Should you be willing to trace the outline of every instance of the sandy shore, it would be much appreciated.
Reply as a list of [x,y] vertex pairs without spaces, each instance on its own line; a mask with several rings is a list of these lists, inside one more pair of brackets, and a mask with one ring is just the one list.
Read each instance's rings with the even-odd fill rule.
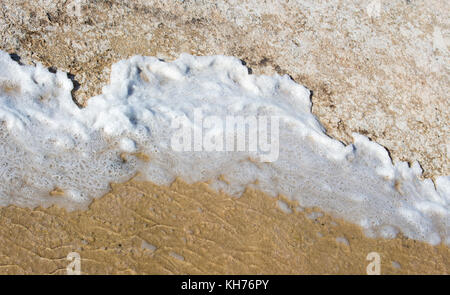
[[[313,110],[330,135],[348,143],[352,132],[362,133],[386,147],[394,161],[419,161],[427,178],[450,174],[448,157],[449,87],[448,48],[439,41],[447,37],[449,8],[445,1],[383,1],[379,14],[367,15],[368,1],[327,3],[315,1],[298,6],[295,1],[264,7],[250,1],[239,6],[223,2],[205,6],[187,1],[103,1],[83,0],[79,16],[67,12],[70,1],[30,1],[4,0],[0,5],[0,48],[14,55],[24,63],[41,62],[46,66],[70,72],[75,83],[74,99],[82,106],[90,96],[100,93],[107,81],[111,64],[135,54],[155,56],[170,60],[185,52],[197,55],[225,54],[241,58],[257,74],[287,74],[313,91]],[[249,189],[240,199],[211,191],[205,183],[189,185],[179,180],[169,187],[134,181],[113,185],[110,193],[94,201],[86,211],[67,212],[59,207],[29,209],[12,206],[0,208],[0,273],[66,274],[67,253],[74,251],[80,254],[83,274],[126,273],[169,274],[241,273],[280,274],[339,273],[364,274],[369,263],[366,259],[368,253],[377,252],[381,255],[381,274],[397,274],[450,273],[450,249],[442,245],[435,247],[400,236],[391,240],[369,238],[356,226],[311,209],[298,212],[295,205],[283,199],[291,208],[291,214],[280,210],[275,199]]]
[[448,247],[442,245],[436,247],[400,236],[391,240],[366,238],[359,227],[311,209],[299,212],[294,205],[283,199],[290,209],[283,212],[277,204],[277,199],[249,189],[240,199],[211,191],[206,183],[190,185],[178,180],[169,187],[157,186],[151,183],[132,181],[122,184],[113,184],[111,192],[103,197],[94,201],[88,210],[69,212],[56,207],[32,210],[11,206],[0,209],[0,273],[66,274],[67,254],[74,251],[80,254],[82,274],[364,274],[370,261],[365,260],[369,252],[378,252],[381,258],[381,274],[448,274],[450,267],[450,252]]

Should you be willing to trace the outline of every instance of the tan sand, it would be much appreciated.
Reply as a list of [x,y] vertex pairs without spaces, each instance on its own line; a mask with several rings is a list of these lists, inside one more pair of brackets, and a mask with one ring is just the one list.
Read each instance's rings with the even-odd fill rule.
[[[300,1],[307,6],[297,7],[295,0],[270,6],[260,16],[254,13],[255,5],[241,0],[242,8],[222,1],[207,5],[190,1],[113,0],[107,1],[82,0],[80,18],[67,11],[72,1],[39,0],[2,0],[0,7],[0,49],[20,55],[24,64],[35,61],[72,73],[80,88],[72,93],[81,105],[92,95],[98,94],[108,79],[111,64],[135,54],[152,55],[170,60],[185,52],[198,55],[226,54],[241,58],[258,74],[289,74],[298,82],[313,90],[313,110],[332,137],[347,142],[351,141],[350,132],[361,132],[388,148],[394,160],[419,161],[427,176],[449,175],[448,147],[449,129],[449,53],[445,44],[436,42],[449,36],[449,7],[444,0],[418,1],[381,1],[380,14],[368,15],[367,5],[373,1]],[[169,188],[156,186],[150,183],[134,182],[113,186],[111,193],[95,201],[88,210],[69,213],[57,207],[33,210],[12,206],[0,209],[0,273],[65,273],[67,254],[73,250],[81,254],[83,273],[365,273],[367,253],[375,251],[381,254],[381,273],[449,273],[449,247],[436,247],[401,237],[391,240],[366,238],[358,227],[326,215],[315,219],[306,218],[310,211],[285,213],[276,206],[276,200],[251,190],[239,199],[211,192],[205,184],[187,185],[179,181]],[[59,188],[52,192],[53,198],[61,198]],[[13,85],[2,85],[13,92]]]
[[73,250],[81,255],[81,270],[83,274],[365,274],[368,262],[365,257],[371,252],[378,252],[381,257],[381,274],[448,274],[450,267],[450,252],[448,247],[441,245],[436,247],[400,236],[391,240],[366,238],[359,227],[325,214],[321,217],[318,210],[308,210],[297,212],[296,205],[282,199],[289,206],[291,213],[283,212],[277,204],[277,199],[249,189],[240,199],[214,192],[204,183],[190,185],[178,180],[168,187],[132,180],[123,184],[112,184],[111,192],[93,202],[88,210],[70,212],[54,207],[46,209],[40,208],[33,210],[11,206],[0,209],[0,273],[65,274],[68,262],[65,257]]

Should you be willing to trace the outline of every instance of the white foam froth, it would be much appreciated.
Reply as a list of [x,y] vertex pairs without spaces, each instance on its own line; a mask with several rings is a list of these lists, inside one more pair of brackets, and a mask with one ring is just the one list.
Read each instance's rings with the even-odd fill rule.
[[[169,63],[150,57],[136,56],[113,65],[110,85],[104,87],[102,95],[91,98],[84,109],[79,109],[73,102],[71,96],[72,84],[65,73],[52,74],[40,65],[35,67],[18,65],[4,51],[0,54],[0,205],[45,206],[55,203],[70,209],[86,206],[92,199],[106,193],[109,183],[123,181],[140,171],[145,178],[158,184],[169,184],[178,176],[188,182],[212,180],[211,187],[239,196],[247,186],[259,189],[273,196],[282,194],[298,202],[301,207],[317,206],[327,212],[362,226],[368,235],[391,238],[401,231],[407,237],[428,242],[434,245],[443,242],[450,245],[449,224],[450,177],[438,177],[435,186],[430,179],[420,180],[422,170],[417,162],[410,167],[402,162],[393,165],[387,151],[381,146],[360,134],[354,134],[354,143],[347,146],[328,136],[312,113],[309,91],[286,76],[251,76],[237,58],[222,56],[196,57],[182,54],[176,61]],[[267,163],[254,161],[254,152],[180,152],[172,150],[171,139],[177,129],[170,127],[174,119],[183,118],[183,123],[197,128],[193,112],[200,109],[204,116],[277,116],[279,120],[279,156],[276,161]],[[148,155],[151,162],[140,161],[132,154],[138,151]],[[64,192],[63,196],[50,196],[49,192],[58,188]],[[218,129],[210,128],[204,130],[206,134],[215,135]],[[121,155],[124,151],[130,154],[124,162]]]

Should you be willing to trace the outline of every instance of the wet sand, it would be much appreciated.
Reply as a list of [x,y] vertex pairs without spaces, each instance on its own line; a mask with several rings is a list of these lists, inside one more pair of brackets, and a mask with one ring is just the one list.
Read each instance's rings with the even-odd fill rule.
[[[121,184],[112,184],[110,193],[94,201],[87,210],[69,212],[57,207],[29,209],[11,206],[0,209],[0,274],[66,274],[66,267],[70,262],[65,258],[69,252],[80,253],[82,274],[365,274],[368,263],[366,259],[369,252],[379,252],[381,259],[381,274],[448,274],[450,266],[450,252],[448,247],[441,245],[434,247],[427,244],[400,236],[392,240],[367,238],[359,227],[328,215],[314,209],[296,210],[296,205],[283,198],[273,198],[250,189],[238,198],[214,192],[204,183],[189,185],[179,179],[168,187],[134,180]],[[290,207],[283,211],[277,204],[279,199]]]
[[[351,132],[362,133],[386,147],[394,161],[419,161],[427,178],[450,174],[447,147],[449,112],[448,101],[448,49],[437,42],[435,36],[448,36],[448,6],[445,1],[383,1],[379,15],[368,15],[367,10],[368,1],[329,3],[303,1],[301,6],[292,1],[258,14],[250,13],[261,4],[244,3],[240,8],[219,0],[219,5],[205,5],[188,1],[82,1],[80,18],[68,13],[69,1],[50,1],[46,6],[40,1],[3,0],[0,9],[0,47],[28,64],[38,61],[46,66],[70,72],[75,82],[74,99],[82,105],[91,96],[99,93],[108,80],[111,63],[137,54],[155,56],[168,60],[176,59],[181,52],[203,55],[223,54],[235,56],[245,61],[255,74],[290,74],[296,81],[313,90],[313,110],[330,135],[346,143],[351,142]],[[132,181],[124,184],[113,185],[110,193],[94,201],[86,211],[67,212],[59,207],[29,209],[12,206],[0,208],[0,273],[66,273],[67,254],[76,250],[81,256],[83,274],[126,273],[166,274],[174,273],[366,273],[367,253],[375,251],[381,254],[381,273],[449,273],[450,255],[448,247],[430,245],[402,237],[391,240],[366,238],[359,227],[326,215],[310,220],[311,211],[285,213],[275,204],[278,200],[250,190],[239,199],[213,192],[204,184],[188,185],[179,180],[170,187]],[[53,198],[61,198],[60,192],[54,191]]]

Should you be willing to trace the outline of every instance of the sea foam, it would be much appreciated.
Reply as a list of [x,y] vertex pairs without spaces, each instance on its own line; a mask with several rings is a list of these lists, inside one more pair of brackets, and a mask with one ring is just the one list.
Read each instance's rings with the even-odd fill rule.
[[[211,56],[199,57],[183,54],[174,62],[165,62],[153,57],[136,56],[113,65],[110,84],[104,87],[102,94],[91,98],[84,109],[78,108],[71,98],[72,83],[64,72],[51,73],[42,66],[24,66],[14,62],[6,52],[0,52],[0,206],[12,204],[30,207],[58,204],[69,209],[85,208],[91,200],[107,192],[109,183],[124,181],[139,172],[144,179],[160,184],[169,184],[178,176],[188,182],[209,181],[212,188],[238,196],[248,187],[258,189],[272,196],[282,194],[298,202],[301,207],[316,206],[329,213],[362,226],[368,236],[391,238],[402,232],[405,236],[435,245],[441,243],[450,244],[449,221],[450,177],[438,177],[435,184],[429,179],[421,180],[422,169],[416,161],[410,166],[402,161],[393,165],[387,151],[381,146],[360,134],[353,134],[354,143],[347,146],[329,136],[311,112],[310,91],[285,76],[263,76],[250,75],[239,59],[225,56]],[[254,153],[242,151],[238,152],[176,151],[171,147],[171,139],[177,130],[171,124],[175,118],[183,118],[186,125],[201,128],[206,134],[213,135],[219,130],[198,125],[193,114],[199,109],[206,116],[225,118],[229,116],[276,116],[279,120],[279,155],[276,161],[261,162],[254,159]],[[143,161],[139,154],[148,156],[151,161]]]

